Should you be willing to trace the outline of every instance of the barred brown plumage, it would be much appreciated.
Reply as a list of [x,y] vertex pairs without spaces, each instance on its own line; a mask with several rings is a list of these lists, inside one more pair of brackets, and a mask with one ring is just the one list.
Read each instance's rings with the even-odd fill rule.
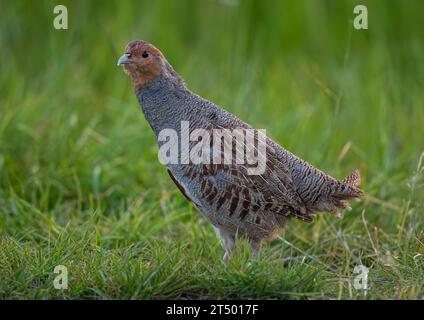
[[[146,118],[157,137],[163,129],[172,129],[181,135],[182,131],[180,123],[187,121],[208,133],[216,129],[231,130],[236,129],[253,130],[254,136],[253,151],[259,154],[260,150],[255,147],[262,138],[266,144],[263,154],[265,161],[264,171],[256,175],[249,174],[249,165],[237,162],[237,148],[231,148],[231,161],[227,163],[166,163],[168,174],[183,194],[213,225],[222,242],[225,251],[224,262],[228,261],[235,244],[236,237],[244,235],[248,238],[253,250],[253,256],[256,256],[262,242],[273,237],[292,217],[309,222],[313,221],[313,214],[320,211],[327,211],[336,214],[348,207],[347,200],[361,197],[359,171],[355,170],[352,174],[341,181],[336,180],[283,148],[268,137],[263,138],[258,131],[238,118],[190,91],[159,50],[149,43],[142,41],[133,41],[128,44],[125,54],[117,63],[124,65],[125,72],[131,77],[139,103]],[[226,159],[220,147],[217,151],[218,158]],[[207,144],[216,145],[214,135]],[[242,146],[246,153],[249,145],[243,141]],[[233,137],[231,143],[238,144],[237,140]],[[158,138],[159,145],[164,142]],[[141,54],[148,51],[148,55]]]

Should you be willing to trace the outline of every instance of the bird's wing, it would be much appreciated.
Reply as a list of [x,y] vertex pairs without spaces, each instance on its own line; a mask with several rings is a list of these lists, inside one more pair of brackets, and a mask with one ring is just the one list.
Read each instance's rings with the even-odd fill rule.
[[[227,206],[229,215],[238,214],[242,219],[250,212],[264,211],[287,216],[293,216],[305,221],[312,221],[312,217],[308,212],[297,191],[289,172],[284,164],[278,159],[273,146],[266,136],[267,141],[266,145],[265,170],[259,174],[251,174],[252,165],[244,164],[238,164],[234,152],[231,164],[201,164],[185,166],[184,176],[190,180],[196,180],[200,185],[200,190],[204,201],[215,207],[216,211],[220,210],[223,205]],[[220,125],[210,124],[207,129],[210,133],[213,129],[224,128]],[[221,155],[221,159],[224,160],[224,153],[221,148],[220,152],[216,149],[214,156]],[[226,125],[225,129],[235,129],[235,127]],[[257,144],[253,144],[257,155],[258,151]],[[255,131],[255,137],[261,134],[256,130],[249,128]],[[242,121],[240,127],[248,128]],[[245,148],[252,148],[251,144]],[[210,141],[211,146],[214,141]]]

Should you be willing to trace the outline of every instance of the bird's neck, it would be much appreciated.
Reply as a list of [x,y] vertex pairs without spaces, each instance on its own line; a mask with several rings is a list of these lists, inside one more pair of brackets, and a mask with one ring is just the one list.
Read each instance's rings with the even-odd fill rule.
[[192,103],[189,103],[191,93],[182,81],[178,81],[163,76],[157,78],[146,86],[139,88],[135,88],[135,93],[146,119],[157,136],[162,129],[173,129],[178,131],[180,127],[180,121],[189,120],[191,112]]

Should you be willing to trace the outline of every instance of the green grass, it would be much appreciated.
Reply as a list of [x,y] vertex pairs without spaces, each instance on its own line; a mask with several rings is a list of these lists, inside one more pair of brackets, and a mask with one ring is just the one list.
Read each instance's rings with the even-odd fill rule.
[[[69,31],[55,31],[52,26],[54,1],[0,1],[0,299],[154,298],[417,299],[424,298],[423,173],[424,169],[424,30],[422,26],[423,1],[362,1],[369,9],[369,30],[356,32],[352,27],[354,1],[238,1],[238,5],[228,5],[229,1],[63,1],[69,9]],[[265,128],[272,137],[288,149],[339,179],[358,167],[363,175],[365,198],[339,221],[329,214],[319,215],[314,225],[293,221],[280,237],[264,247],[258,260],[249,264],[249,248],[244,240],[227,268],[221,264],[222,249],[211,227],[179,193],[158,161],[154,137],[140,111],[129,80],[115,62],[131,39],[143,39],[153,42],[162,50],[192,90],[217,103],[259,128]],[[354,266],[362,264],[370,268],[368,293],[353,288]],[[53,288],[54,268],[60,264],[67,266],[69,274],[69,290],[57,290]]]

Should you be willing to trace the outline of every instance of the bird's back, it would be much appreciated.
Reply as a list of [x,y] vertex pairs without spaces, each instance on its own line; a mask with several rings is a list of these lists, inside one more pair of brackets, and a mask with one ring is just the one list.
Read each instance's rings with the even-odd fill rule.
[[[362,194],[358,188],[360,181],[359,171],[355,170],[350,176],[340,181],[325,173],[299,157],[290,152],[268,137],[267,142],[272,153],[268,153],[267,170],[280,168],[280,174],[282,179],[290,181],[290,185],[294,188],[286,195],[293,197],[293,194],[297,195],[301,201],[297,201],[304,205],[308,214],[325,211],[336,213],[348,206],[345,200],[358,197]],[[245,128],[254,128],[234,115],[224,110],[212,103],[208,102],[210,108],[221,115],[224,119],[221,125],[231,126]],[[305,220],[309,220],[310,215],[298,215],[297,217]],[[285,203],[288,200],[283,196],[281,202]]]

